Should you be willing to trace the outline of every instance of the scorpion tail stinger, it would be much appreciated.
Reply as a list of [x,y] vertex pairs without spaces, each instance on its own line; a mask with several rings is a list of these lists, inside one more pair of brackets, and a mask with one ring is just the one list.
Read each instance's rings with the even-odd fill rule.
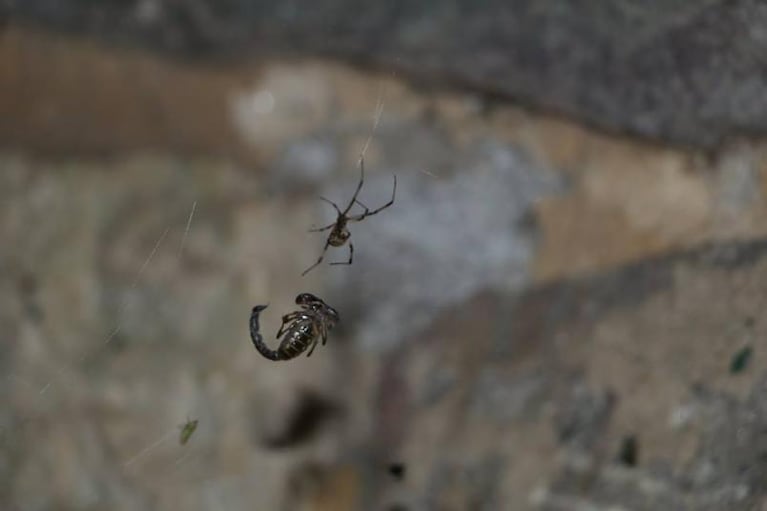
[[253,307],[250,319],[250,333],[253,344],[260,354],[266,358],[274,361],[283,360],[279,352],[271,349],[265,344],[262,336],[259,332],[259,315],[269,305],[258,305]]

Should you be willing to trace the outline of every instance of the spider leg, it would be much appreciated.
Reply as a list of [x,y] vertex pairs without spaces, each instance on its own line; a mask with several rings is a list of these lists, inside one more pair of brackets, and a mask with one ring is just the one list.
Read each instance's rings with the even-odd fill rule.
[[328,335],[328,330],[326,326],[324,324],[321,332],[322,344],[324,346],[326,344]]
[[321,263],[323,260],[327,250],[330,245],[330,241],[329,238],[326,242],[321,254],[315,263],[305,270],[304,271],[301,275],[304,276],[310,271]]
[[284,332],[284,328],[286,325],[288,323],[299,316],[300,312],[293,312],[282,317],[282,323],[276,335],[276,338],[280,338]]
[[394,182],[391,200],[382,206],[376,209],[371,211],[365,206],[361,203],[355,199],[355,203],[356,202],[366,210],[362,214],[347,218],[351,221],[360,221],[368,217],[376,214],[385,209],[389,207],[394,203],[396,194],[397,184],[397,179],[395,174],[394,176]]
[[[361,217],[368,216],[370,211],[369,208],[358,200],[355,200],[355,201],[358,205],[364,209],[364,212],[360,215],[356,215],[359,216],[363,216]],[[354,218],[349,218],[352,219]]]
[[360,180],[354,193],[351,200],[346,208],[341,214],[341,216],[345,216],[349,211],[355,202],[364,182],[364,159],[361,155],[359,163],[360,167]]
[[311,356],[312,353],[317,345],[317,338],[315,337],[312,342],[308,354],[307,352],[307,357]]
[[352,242],[350,240],[349,245],[349,249],[350,249],[348,261],[344,262],[331,262],[330,265],[351,265],[353,260],[353,256],[354,250]]
[[[324,227],[318,228],[312,228],[307,232],[322,232],[332,228],[337,224],[338,220]],[[324,201],[332,205],[339,216],[338,215],[339,220],[343,215],[343,214],[335,203],[324,197],[320,196],[319,199]]]
[[309,232],[322,232],[327,230],[330,229],[336,225],[335,221],[334,223],[331,224],[327,226],[320,228],[314,228],[307,231]]
[[333,206],[336,211],[339,215],[342,215],[342,213],[336,204],[328,199],[324,197],[320,196],[319,199],[324,201],[328,203]]

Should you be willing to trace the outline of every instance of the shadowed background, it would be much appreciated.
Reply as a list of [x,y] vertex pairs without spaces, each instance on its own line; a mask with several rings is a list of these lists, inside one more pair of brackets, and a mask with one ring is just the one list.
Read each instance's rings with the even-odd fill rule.
[[[0,46],[0,367],[0,508],[12,510],[256,509],[317,510],[686,510],[759,509],[767,500],[762,483],[767,473],[765,378],[765,191],[763,10],[757,2],[599,2],[577,9],[563,2],[266,2],[160,1],[64,2],[5,1]],[[310,357],[277,364],[261,358],[250,343],[246,319],[253,304],[270,303],[261,323],[268,343],[299,292],[314,292],[340,311],[342,322]],[[357,159],[373,128],[377,102],[385,106],[368,148],[362,201],[372,208],[390,199],[393,173],[400,180],[394,207],[351,227],[356,254],[353,266],[321,266],[299,277],[321,252],[324,236],[305,232],[334,218],[319,194],[343,205],[358,183]],[[200,422],[186,445],[179,445],[179,427],[192,418]],[[346,260],[346,248],[330,250],[326,261]]]

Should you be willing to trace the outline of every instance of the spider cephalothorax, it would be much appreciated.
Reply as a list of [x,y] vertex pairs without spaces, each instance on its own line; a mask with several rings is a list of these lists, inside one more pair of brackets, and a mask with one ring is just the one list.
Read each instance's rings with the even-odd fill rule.
[[260,305],[253,307],[250,319],[250,332],[253,343],[257,350],[266,358],[272,360],[288,360],[294,358],[309,349],[307,356],[311,355],[319,340],[322,339],[322,344],[326,345],[328,332],[341,320],[337,311],[319,298],[309,293],[302,293],[297,296],[295,301],[301,308],[282,317],[282,323],[276,335],[277,339],[282,339],[277,349],[273,350],[266,346],[259,331],[259,315],[268,305]]
[[[322,232],[331,229],[321,254],[315,263],[305,270],[301,275],[305,275],[322,262],[329,246],[340,247],[344,245],[349,241],[349,257],[348,261],[334,262],[329,263],[332,265],[337,265],[341,264],[348,265],[352,264],[354,249],[353,245],[350,241],[351,234],[347,227],[348,222],[359,222],[370,216],[374,215],[394,204],[397,184],[396,174],[394,177],[394,182],[391,200],[384,205],[372,211],[357,199],[359,193],[364,183],[364,161],[361,157],[359,162],[360,170],[360,179],[356,189],[349,203],[343,211],[333,202],[321,196],[320,199],[332,205],[337,213],[337,218],[332,224],[319,228],[310,230],[310,232]],[[363,208],[363,212],[357,215],[348,215],[354,203]]]

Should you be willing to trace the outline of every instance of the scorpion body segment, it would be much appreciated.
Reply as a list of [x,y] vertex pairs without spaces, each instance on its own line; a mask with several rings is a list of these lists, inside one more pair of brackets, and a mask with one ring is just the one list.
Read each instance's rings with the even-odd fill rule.
[[260,354],[271,361],[284,360],[278,350],[272,350],[264,343],[264,339],[259,332],[259,314],[268,307],[265,305],[261,305],[253,307],[250,319],[250,331],[252,342]]
[[250,319],[250,331],[252,342],[261,355],[270,360],[276,361],[292,359],[309,349],[307,356],[311,355],[319,340],[322,339],[322,344],[326,344],[328,333],[340,319],[337,311],[315,296],[308,293],[302,293],[296,297],[296,302],[302,309],[283,316],[281,326],[276,335],[278,339],[282,338],[277,349],[273,350],[266,345],[259,331],[259,315],[268,306],[260,305],[253,307]]

